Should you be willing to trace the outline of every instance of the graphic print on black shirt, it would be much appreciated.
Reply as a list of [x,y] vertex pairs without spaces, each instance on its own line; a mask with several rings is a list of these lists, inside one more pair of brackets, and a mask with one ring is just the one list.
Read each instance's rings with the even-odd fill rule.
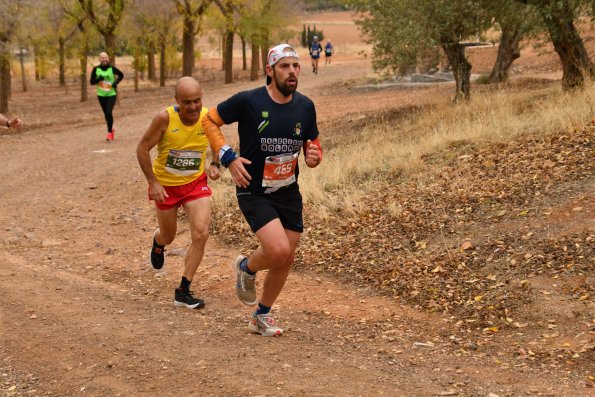
[[[245,166],[252,178],[248,190],[255,193],[268,193],[288,191],[295,191],[298,195],[297,182],[299,171],[297,163],[297,159],[305,141],[317,139],[319,133],[317,128],[315,107],[311,100],[298,92],[292,93],[292,100],[286,104],[278,104],[271,99],[265,87],[255,89],[238,93],[217,106],[217,110],[223,121],[227,124],[238,122],[238,130],[240,141],[240,155],[253,163]],[[238,192],[246,190],[238,187]]]

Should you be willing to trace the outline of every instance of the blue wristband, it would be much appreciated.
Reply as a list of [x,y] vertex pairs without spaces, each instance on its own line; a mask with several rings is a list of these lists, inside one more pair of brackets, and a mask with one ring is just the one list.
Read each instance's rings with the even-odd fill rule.
[[230,147],[228,147],[220,157],[220,161],[223,166],[227,168],[238,156],[238,154]]

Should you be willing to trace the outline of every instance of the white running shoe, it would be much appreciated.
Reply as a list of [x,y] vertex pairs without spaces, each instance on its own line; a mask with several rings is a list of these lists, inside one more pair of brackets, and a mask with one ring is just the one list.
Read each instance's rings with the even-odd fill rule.
[[269,313],[257,315],[252,318],[249,323],[249,328],[252,332],[259,333],[263,336],[281,336],[283,333],[283,329],[275,325],[275,321],[273,317]]

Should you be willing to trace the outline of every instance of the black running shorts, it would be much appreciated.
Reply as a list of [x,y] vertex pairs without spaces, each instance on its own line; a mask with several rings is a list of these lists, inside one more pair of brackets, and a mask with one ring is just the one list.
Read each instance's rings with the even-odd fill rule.
[[303,209],[301,197],[289,198],[272,197],[267,195],[254,194],[250,192],[238,193],[237,197],[240,209],[253,232],[257,231],[274,219],[278,218],[285,229],[291,230],[299,233],[303,233],[303,224],[302,211]]

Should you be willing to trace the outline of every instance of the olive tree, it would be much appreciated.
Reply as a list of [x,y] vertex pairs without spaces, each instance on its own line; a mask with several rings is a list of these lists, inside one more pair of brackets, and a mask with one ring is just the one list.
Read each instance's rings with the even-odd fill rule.
[[563,72],[562,83],[563,88],[568,89],[585,86],[585,79],[595,78],[595,70],[575,23],[578,17],[587,12],[588,7],[592,13],[595,4],[594,0],[516,0],[522,3],[531,5],[538,11],[548,32],[553,45],[561,60]]
[[202,18],[213,0],[173,0],[179,15],[181,15],[183,19],[183,33],[182,37],[183,47],[183,76],[192,76],[194,69],[194,48],[195,36],[200,32],[202,25]]
[[543,26],[541,23],[539,14],[532,8],[520,3],[515,0],[502,0],[498,2],[494,2],[491,0],[483,0],[487,10],[494,18],[496,26],[501,32],[497,56],[491,73],[488,80],[491,83],[498,83],[507,80],[509,70],[514,61],[520,57],[521,53],[521,44],[522,40],[530,38],[543,31]]
[[361,13],[358,23],[369,38],[373,51],[373,65],[376,70],[392,73],[402,73],[414,66],[419,55],[431,48],[440,47],[445,53],[452,68],[456,84],[455,101],[470,98],[470,80],[471,66],[465,54],[466,42],[479,36],[492,23],[489,14],[480,2],[468,0],[375,0],[373,1],[355,1],[351,4]]

